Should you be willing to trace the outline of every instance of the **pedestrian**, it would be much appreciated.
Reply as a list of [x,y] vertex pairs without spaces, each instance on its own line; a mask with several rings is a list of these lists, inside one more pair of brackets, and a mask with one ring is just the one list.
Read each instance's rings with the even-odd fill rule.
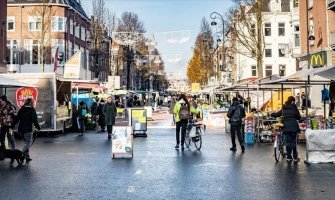
[[167,98],[168,103],[168,107],[171,107],[170,103],[171,103],[172,98],[170,94],[169,94]]
[[85,129],[85,119],[87,115],[87,110],[86,103],[83,101],[79,103],[79,107],[77,113],[77,120],[78,130],[80,134],[80,136],[83,136]]
[[101,128],[101,132],[105,132],[106,123],[105,118],[105,116],[103,112],[103,108],[105,104],[105,101],[102,99],[101,99],[97,109],[98,121],[98,123]]
[[15,146],[15,141],[12,130],[14,126],[14,122],[16,115],[16,109],[14,105],[12,105],[12,103],[8,101],[7,97],[4,95],[0,97],[0,138],[1,148],[5,149],[5,141],[6,135],[10,143],[12,149],[15,149],[16,145]]
[[116,113],[117,111],[115,105],[113,101],[113,99],[111,96],[107,98],[107,102],[104,106],[103,109],[103,113],[105,117],[106,124],[107,126],[108,140],[111,140],[113,128],[113,125],[115,125]]
[[301,116],[299,111],[295,103],[295,98],[292,96],[290,96],[283,106],[281,110],[275,113],[270,114],[273,117],[283,117],[283,121],[282,121],[284,125],[283,130],[285,141],[287,154],[286,159],[289,162],[293,161],[292,160],[292,152],[293,154],[293,158],[294,162],[299,162],[298,154],[297,149],[297,139],[298,133],[300,130],[297,120],[300,120]]
[[39,130],[40,130],[40,126],[39,125],[36,111],[34,107],[34,100],[30,98],[28,98],[25,102],[24,104],[18,112],[17,116],[15,120],[14,124],[19,123],[18,130],[19,133],[23,135],[24,141],[24,145],[22,151],[23,151],[26,162],[30,162],[32,160],[30,157],[29,152],[29,148],[30,148],[33,136],[33,125]]
[[188,122],[188,120],[192,117],[192,113],[196,114],[199,112],[194,108],[193,108],[186,98],[185,94],[181,94],[178,100],[175,105],[173,111],[174,116],[175,114],[176,128],[176,144],[175,149],[179,149],[180,139],[180,130],[181,132],[181,149],[183,152],[184,148],[184,145],[186,133],[186,129]]
[[233,102],[228,111],[227,116],[229,118],[229,122],[231,127],[231,135],[232,147],[229,149],[232,151],[236,151],[236,142],[235,140],[237,135],[241,148],[242,152],[245,152],[244,140],[242,134],[241,128],[242,124],[242,119],[246,116],[244,108],[239,104],[239,100],[237,97],[233,97]]
[[92,120],[94,123],[95,125],[96,121],[97,117],[96,118],[97,114],[97,109],[99,100],[97,96],[96,98],[93,99],[93,104],[92,102],[91,110]]

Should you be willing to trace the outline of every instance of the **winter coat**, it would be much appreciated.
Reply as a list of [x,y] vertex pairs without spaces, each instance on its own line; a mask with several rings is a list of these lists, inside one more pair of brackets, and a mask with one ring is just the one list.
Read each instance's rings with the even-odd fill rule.
[[12,126],[14,122],[15,118],[16,108],[9,102],[7,102],[4,106],[0,108],[0,125],[7,126]]
[[237,102],[233,102],[233,103],[230,107],[228,111],[227,116],[229,119],[229,121],[230,125],[237,126],[243,125],[242,124],[242,119],[246,116],[244,108]]
[[116,107],[114,103],[106,103],[103,108],[103,113],[105,117],[106,124],[109,125],[115,125],[115,121],[116,115],[117,112]]
[[299,132],[300,130],[297,120],[300,120],[301,116],[299,111],[296,105],[294,104],[290,104],[288,105],[284,105],[282,110],[281,110],[276,113],[272,113],[271,116],[274,117],[278,117],[283,116],[283,122],[284,126],[283,128],[283,132],[287,134],[287,133],[291,133],[295,134]]
[[106,126],[106,122],[104,113],[103,112],[103,108],[105,104],[104,103],[100,103],[97,108],[97,114],[99,117],[98,124],[102,127]]
[[29,106],[23,106],[18,112],[16,119],[14,123],[15,124],[19,122],[18,131],[18,132],[23,134],[25,133],[32,132],[32,125],[34,125],[39,131],[40,129],[40,127],[38,123],[37,116],[36,112],[34,108]]
[[83,115],[83,110],[86,109],[86,115],[88,112],[88,111],[86,107],[80,106],[78,109],[77,113],[77,117],[81,120],[85,118],[87,116],[85,115]]
[[[184,104],[186,104],[186,102],[182,99],[176,103],[173,110],[173,114],[175,114],[175,118],[176,122],[182,121],[181,120],[179,114],[180,108],[181,110],[181,105]],[[190,112],[190,113],[197,114],[198,114],[198,111],[194,108],[191,105]]]

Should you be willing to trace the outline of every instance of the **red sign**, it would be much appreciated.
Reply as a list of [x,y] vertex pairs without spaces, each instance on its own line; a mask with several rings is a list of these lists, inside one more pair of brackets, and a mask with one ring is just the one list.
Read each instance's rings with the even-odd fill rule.
[[38,92],[37,88],[22,87],[24,88],[19,88],[16,92],[16,102],[18,107],[21,108],[24,104],[26,100],[26,99],[30,98],[34,100],[34,107],[36,108],[38,97]]

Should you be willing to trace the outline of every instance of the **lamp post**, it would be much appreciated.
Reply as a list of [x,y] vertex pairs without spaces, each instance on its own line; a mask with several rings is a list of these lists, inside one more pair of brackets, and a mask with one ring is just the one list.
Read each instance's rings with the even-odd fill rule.
[[[218,25],[216,21],[214,20],[218,19],[221,20],[222,24],[222,41],[218,40],[217,42],[222,42],[222,58],[221,56],[222,65],[223,69],[219,69],[218,71],[219,77],[219,87],[221,84],[221,75],[220,71],[224,69],[225,67],[224,45],[225,39],[225,20],[223,16],[217,12],[212,12],[210,15],[210,17],[213,21],[211,23],[212,26],[214,26]],[[217,57],[217,60],[219,60],[219,57]]]

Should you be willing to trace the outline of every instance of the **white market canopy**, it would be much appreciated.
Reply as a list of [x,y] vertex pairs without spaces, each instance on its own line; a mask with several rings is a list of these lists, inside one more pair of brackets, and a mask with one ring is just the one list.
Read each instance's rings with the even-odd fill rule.
[[17,87],[31,87],[36,88],[39,87],[31,84],[30,84],[17,81],[13,79],[8,78],[1,75],[0,76],[0,88],[4,88]]

